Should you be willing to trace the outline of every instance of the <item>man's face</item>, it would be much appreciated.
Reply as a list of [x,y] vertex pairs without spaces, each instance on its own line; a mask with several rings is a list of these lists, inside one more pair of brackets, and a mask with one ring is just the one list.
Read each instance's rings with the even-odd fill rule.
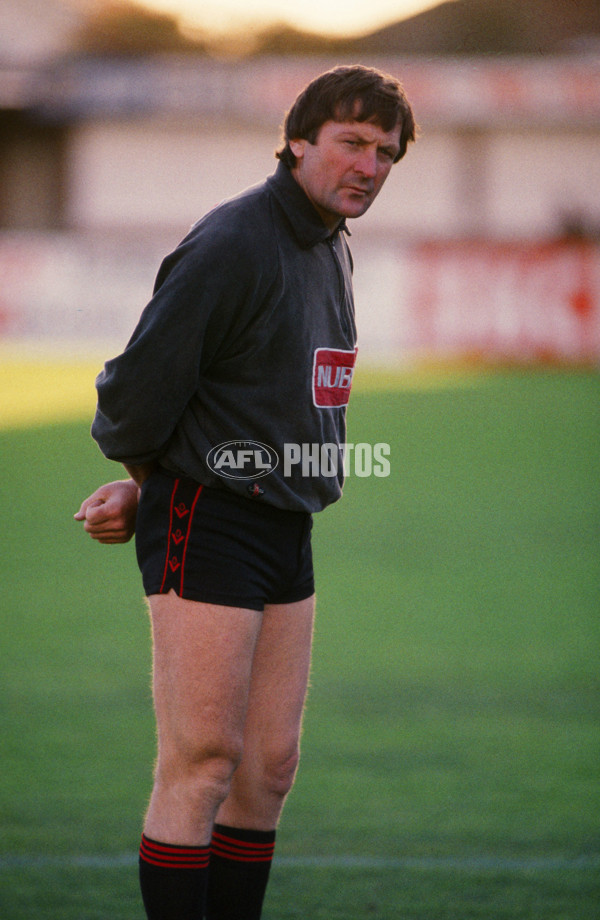
[[323,123],[314,145],[304,139],[290,140],[290,147],[297,160],[292,173],[328,227],[332,229],[344,218],[356,218],[365,213],[377,195],[387,177],[400,148],[400,124],[387,133],[375,122],[348,121],[340,122],[331,120]]

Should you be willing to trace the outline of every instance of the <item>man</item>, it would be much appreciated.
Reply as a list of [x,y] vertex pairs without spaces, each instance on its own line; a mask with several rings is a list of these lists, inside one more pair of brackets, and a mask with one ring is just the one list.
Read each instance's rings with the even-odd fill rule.
[[122,542],[131,536],[137,506],[136,549],[152,620],[158,759],[140,850],[140,883],[148,920],[259,920],[280,816],[297,769],[301,722],[308,678],[314,610],[314,588],[310,539],[311,515],[341,497],[342,464],[332,469],[296,462],[300,445],[337,447],[345,441],[345,414],[356,351],[350,256],[344,236],[346,218],[362,216],[378,194],[393,164],[403,157],[415,131],[411,109],[397,80],[369,68],[351,65],[327,72],[305,87],[287,116],[277,172],[264,183],[223,204],[202,219],[159,269],[154,295],[123,354],[108,362],[97,380],[98,406],[92,432],[106,456],[124,464],[132,480],[105,485],[86,500],[76,516],[100,543]]

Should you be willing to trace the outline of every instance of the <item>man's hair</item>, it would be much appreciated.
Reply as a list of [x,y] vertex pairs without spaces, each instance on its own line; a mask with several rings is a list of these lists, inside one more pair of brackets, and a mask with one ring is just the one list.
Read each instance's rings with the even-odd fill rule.
[[276,157],[290,168],[295,167],[296,159],[290,147],[290,140],[304,139],[315,145],[321,126],[328,121],[355,121],[376,123],[387,133],[400,124],[400,150],[394,161],[400,160],[406,152],[408,142],[414,141],[416,128],[412,111],[401,84],[395,78],[376,69],[360,65],[338,66],[324,73],[309,83],[297,98],[285,118],[283,129],[283,147],[276,152]]

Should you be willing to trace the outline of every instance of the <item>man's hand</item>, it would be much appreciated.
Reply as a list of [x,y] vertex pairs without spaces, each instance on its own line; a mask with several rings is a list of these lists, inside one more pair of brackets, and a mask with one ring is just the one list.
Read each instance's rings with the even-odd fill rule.
[[115,544],[128,542],[134,534],[139,492],[136,482],[131,479],[112,482],[100,487],[82,503],[81,507],[73,518],[78,521],[84,521],[84,529],[94,539],[104,544]]

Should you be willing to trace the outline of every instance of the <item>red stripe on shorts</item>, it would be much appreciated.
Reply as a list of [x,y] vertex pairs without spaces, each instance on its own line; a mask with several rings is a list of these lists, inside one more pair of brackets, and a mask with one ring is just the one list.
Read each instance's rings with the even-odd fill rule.
[[165,565],[163,577],[159,593],[163,594],[165,583],[167,578],[170,555],[170,550],[173,516],[173,511],[176,493],[180,479],[176,479],[172,491],[170,504],[169,525],[169,533],[167,541],[167,549],[165,561]]
[[172,490],[169,509],[169,528],[163,577],[159,593],[167,593],[173,588],[179,595],[183,597],[185,561],[195,507],[202,491],[203,486],[187,480],[176,479]]
[[180,596],[183,596],[185,562],[192,523],[194,512],[203,487],[199,486],[194,497],[190,511],[187,530],[185,540],[182,557],[181,565]]

